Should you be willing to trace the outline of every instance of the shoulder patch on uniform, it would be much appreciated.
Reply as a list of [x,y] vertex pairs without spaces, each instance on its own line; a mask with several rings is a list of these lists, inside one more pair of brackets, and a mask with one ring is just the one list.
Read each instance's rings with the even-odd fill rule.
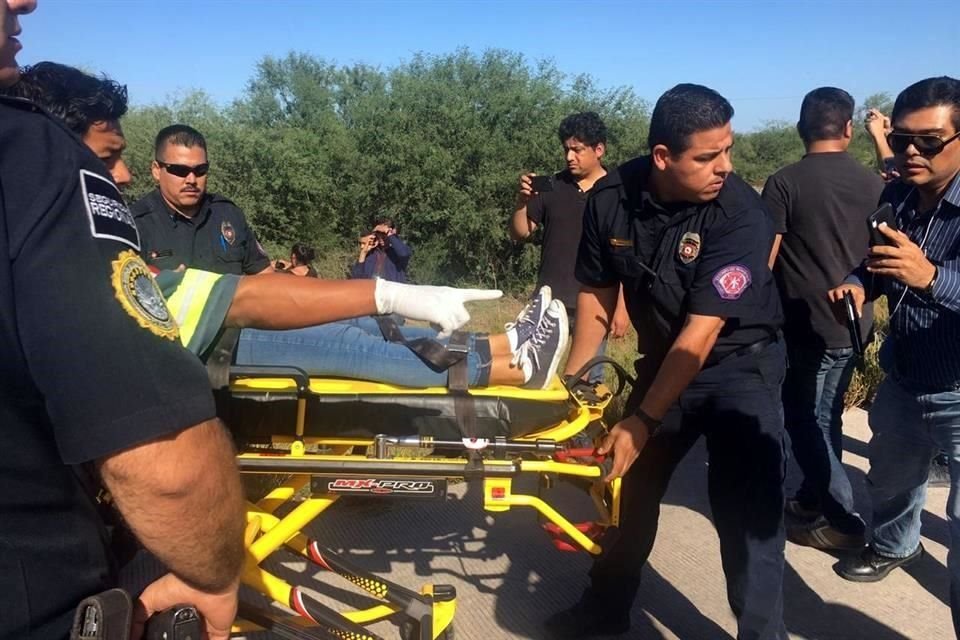
[[83,199],[93,237],[118,241],[130,246],[136,251],[140,250],[139,234],[132,214],[124,202],[119,190],[113,182],[93,172],[81,168],[80,177]]
[[748,267],[740,264],[732,264],[719,269],[715,274],[712,280],[713,285],[720,297],[726,300],[735,300],[739,299],[752,282],[752,276]]
[[127,250],[119,254],[117,259],[112,262],[112,283],[116,297],[125,311],[143,328],[162,338],[176,340],[179,336],[179,330],[174,318],[168,309],[160,288],[146,264],[135,252]]

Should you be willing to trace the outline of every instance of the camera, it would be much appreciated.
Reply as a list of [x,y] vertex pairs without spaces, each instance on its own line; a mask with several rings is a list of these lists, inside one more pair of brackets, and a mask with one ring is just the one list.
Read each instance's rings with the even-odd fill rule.
[[387,240],[387,235],[384,231],[375,230],[371,232],[375,238],[377,246],[386,246]]

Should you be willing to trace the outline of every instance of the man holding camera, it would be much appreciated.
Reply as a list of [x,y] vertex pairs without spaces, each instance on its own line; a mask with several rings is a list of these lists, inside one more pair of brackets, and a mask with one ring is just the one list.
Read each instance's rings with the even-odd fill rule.
[[359,256],[351,271],[350,278],[379,278],[402,283],[407,281],[406,273],[412,253],[411,248],[397,236],[397,228],[393,219],[387,216],[380,216],[374,220],[373,231],[360,239]]
[[155,158],[150,169],[158,188],[131,205],[142,242],[141,255],[147,263],[161,270],[173,270],[183,266],[226,274],[253,274],[274,271],[269,260],[259,243],[242,210],[225,197],[207,192],[206,185],[209,168],[206,140],[200,132],[186,125],[176,124],[160,130],[155,141]]
[[909,86],[897,97],[892,114],[893,129],[888,138],[901,179],[887,186],[881,200],[892,205],[894,227],[884,223],[878,228],[885,242],[871,247],[863,264],[840,285],[829,292],[830,301],[839,302],[848,291],[859,311],[866,301],[885,294],[890,308],[890,331],[881,349],[880,362],[887,375],[879,389],[869,415],[873,436],[869,445],[870,470],[868,476],[873,513],[871,544],[858,557],[840,562],[836,568],[840,576],[851,581],[872,582],[885,578],[892,570],[917,560],[923,553],[920,528],[930,462],[940,449],[948,452],[952,488],[946,507],[952,542],[947,563],[951,578],[951,603],[955,632],[960,633],[960,550],[954,546],[960,541],[960,343],[960,198],[960,80],[945,76],[926,79]]
[[[539,292],[544,285],[549,286],[552,297],[560,299],[566,307],[572,335],[575,331],[576,306],[580,285],[574,274],[578,246],[580,241],[584,208],[589,194],[595,183],[608,173],[601,162],[606,150],[607,129],[600,116],[592,111],[569,115],[559,124],[558,135],[565,154],[566,169],[552,176],[537,176],[529,173],[520,176],[516,210],[511,217],[510,234],[515,242],[529,240],[541,224],[543,228],[539,273],[535,290]],[[616,338],[623,337],[629,324],[629,320],[621,291],[608,331]],[[602,368],[597,367],[590,379],[602,379]],[[598,349],[598,356],[605,352],[605,339]]]

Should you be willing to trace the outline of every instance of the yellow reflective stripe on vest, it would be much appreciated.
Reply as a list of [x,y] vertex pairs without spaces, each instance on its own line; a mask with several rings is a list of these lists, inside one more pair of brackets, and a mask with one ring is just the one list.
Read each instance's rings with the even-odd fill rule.
[[180,330],[180,338],[183,345],[187,347],[196,330],[213,287],[222,275],[198,270],[187,270],[184,274],[182,281],[171,297],[167,300],[168,308],[175,318]]

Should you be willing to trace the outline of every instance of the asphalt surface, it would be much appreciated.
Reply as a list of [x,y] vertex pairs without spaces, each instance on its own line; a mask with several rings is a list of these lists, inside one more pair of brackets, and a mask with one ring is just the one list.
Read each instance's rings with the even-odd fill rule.
[[[480,485],[454,484],[446,502],[340,501],[310,527],[309,534],[353,562],[412,589],[429,582],[453,584],[458,592],[458,608],[454,623],[457,640],[544,639],[541,623],[549,614],[574,603],[585,585],[590,560],[586,553],[563,553],[553,548],[531,509],[519,508],[494,516],[481,510]],[[945,516],[946,488],[930,488],[923,518],[923,543],[928,554],[910,567],[897,570],[881,583],[860,584],[844,581],[832,571],[837,558],[819,551],[786,544],[785,619],[791,638],[896,640],[952,637],[946,556],[949,534]],[[736,626],[727,604],[716,533],[712,527],[706,493],[706,454],[701,442],[678,468],[663,505],[658,537],[633,614],[632,631],[620,638],[653,639],[715,639],[735,637]],[[365,601],[352,586],[291,556],[271,565],[284,577],[307,587],[326,601],[343,601],[356,607]],[[845,464],[856,489],[861,512],[869,519],[869,503],[865,495],[866,445],[870,437],[865,413],[853,410],[845,416]],[[561,485],[550,492],[550,503],[573,518],[588,519],[593,513],[588,497],[572,486]],[[370,628],[385,638],[399,638],[397,626],[388,621]],[[797,469],[792,467],[788,480],[788,495],[798,486]],[[536,493],[535,482],[514,488]]]

